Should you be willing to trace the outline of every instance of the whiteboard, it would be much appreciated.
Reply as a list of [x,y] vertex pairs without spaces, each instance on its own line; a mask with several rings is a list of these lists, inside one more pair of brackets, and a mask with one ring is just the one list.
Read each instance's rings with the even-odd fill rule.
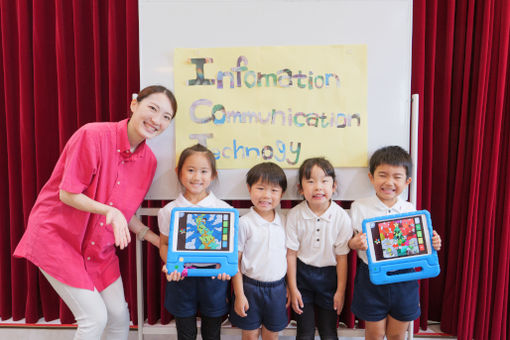
[[[367,44],[368,94],[368,152],[369,156],[379,147],[387,145],[399,145],[409,151],[410,126],[411,41],[412,37],[412,0],[331,0],[327,1],[309,0],[215,0],[139,0],[140,75],[141,88],[153,84],[161,84],[173,90],[173,48],[197,48],[214,47]],[[174,123],[161,135],[148,141],[158,160],[158,168],[146,199],[176,199],[180,189],[175,173],[175,156]],[[342,200],[353,200],[374,194],[367,176],[368,168],[338,168],[336,172],[338,184],[337,194],[332,198]],[[246,169],[220,170],[218,178],[211,188],[217,196],[223,199],[250,199],[245,184]],[[286,169],[288,188],[283,199],[300,199],[297,190],[297,169]],[[187,114],[178,110],[178,114]]]

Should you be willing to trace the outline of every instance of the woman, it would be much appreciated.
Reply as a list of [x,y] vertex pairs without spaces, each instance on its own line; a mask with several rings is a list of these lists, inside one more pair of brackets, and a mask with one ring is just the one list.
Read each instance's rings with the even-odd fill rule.
[[122,249],[130,242],[130,231],[159,247],[159,237],[147,228],[134,214],[147,193],[156,169],[156,158],[144,140],[157,136],[168,127],[176,112],[177,106],[175,98],[169,90],[161,86],[148,86],[131,103],[132,118],[115,123],[89,123],[77,130],[67,143],[50,178],[41,191],[30,214],[26,231],[15,251],[14,256],[27,258],[38,267],[72,312],[79,326],[74,339],[100,339],[103,329],[107,339],[127,339],[129,330],[129,314],[124,295],[118,259],[115,253],[115,245]]

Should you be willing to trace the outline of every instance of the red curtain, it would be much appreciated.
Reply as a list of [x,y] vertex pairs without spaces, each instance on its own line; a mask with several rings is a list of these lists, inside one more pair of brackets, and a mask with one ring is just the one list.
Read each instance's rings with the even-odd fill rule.
[[510,2],[506,0],[463,1],[414,0],[412,92],[420,94],[420,150],[421,160],[419,178],[420,206],[431,211],[435,228],[442,235],[444,247],[439,254],[443,272],[439,278],[421,284],[430,287],[422,291],[422,301],[427,300],[430,306],[422,311],[422,320],[441,320],[441,330],[456,335],[461,339],[507,339],[509,335],[508,301],[510,258],[510,166],[509,162],[510,126],[510,83],[509,72]]
[[[422,316],[419,323],[424,328],[428,319],[440,320],[443,331],[457,335],[459,339],[506,339],[509,334],[508,300],[510,261],[510,149],[510,92],[509,69],[510,5],[508,0],[461,0],[457,1],[415,0],[413,18],[413,53],[412,92],[420,94],[420,163],[418,167],[418,206],[431,211],[435,227],[443,237],[443,250],[439,253],[442,269],[441,277],[421,282]],[[1,67],[0,78],[0,152],[2,156],[0,175],[4,179],[0,188],[0,281],[0,318],[36,322],[41,316],[48,320],[60,318],[63,323],[73,322],[73,316],[32,265],[11,255],[21,236],[29,213],[38,192],[49,176],[65,142],[79,126],[92,121],[116,121],[125,117],[131,95],[139,86],[138,31],[137,1],[0,0]],[[145,268],[144,273],[146,314],[150,323],[167,322],[171,319],[161,303],[164,287],[158,250],[144,243]],[[134,248],[131,244],[127,251],[119,252],[126,296],[132,319],[136,323],[136,289]],[[351,328],[355,320],[349,311],[350,299],[348,294],[341,319]],[[157,221],[152,217],[147,223],[157,232]],[[150,202],[159,207],[166,202]],[[349,284],[353,285],[351,266]]]
[[[23,260],[13,258],[12,253],[23,233],[29,212],[41,187],[48,178],[65,143],[74,131],[85,123],[95,121],[117,121],[126,117],[131,94],[139,90],[138,22],[138,5],[136,0],[122,1],[79,1],[57,0],[52,1],[10,0],[0,0],[0,30],[1,44],[0,64],[2,68],[0,75],[0,152],[3,156],[0,171],[2,182],[0,193],[0,231],[2,235],[0,249],[0,317],[5,320],[11,317],[15,320],[26,318],[26,322],[35,322],[42,316],[48,321],[59,317],[65,324],[73,321],[72,315],[34,266]],[[135,252],[121,254],[123,263],[130,261]]]

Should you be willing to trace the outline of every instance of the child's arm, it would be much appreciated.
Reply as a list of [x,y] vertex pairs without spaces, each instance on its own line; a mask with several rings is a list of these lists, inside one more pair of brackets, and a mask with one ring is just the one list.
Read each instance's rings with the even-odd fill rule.
[[340,314],[343,308],[345,296],[345,292],[347,279],[347,255],[336,255],[336,259],[337,263],[336,267],[337,277],[337,289],[334,295],[334,310],[336,310],[337,315],[341,315]]
[[432,244],[434,249],[437,251],[439,251],[441,248],[441,244],[442,244],[440,235],[434,230],[433,231]]
[[234,291],[235,297],[234,309],[237,314],[242,317],[246,317],[247,316],[246,312],[249,308],[249,304],[247,299],[244,293],[243,283],[241,269],[242,252],[239,252],[238,261],[238,266],[239,268],[237,273],[232,279],[232,283]]
[[287,276],[288,284],[291,297],[291,304],[293,309],[298,315],[303,313],[302,309],[304,306],[301,295],[297,287],[296,275],[297,267],[297,251],[292,250],[289,248],[287,248],[287,265],[288,263]]
[[182,280],[184,279],[179,272],[175,271],[169,274],[166,267],[167,257],[168,247],[168,243],[169,237],[161,233],[160,238],[160,243],[159,250],[160,256],[163,262],[163,264],[162,271],[165,273],[167,281],[177,281]]

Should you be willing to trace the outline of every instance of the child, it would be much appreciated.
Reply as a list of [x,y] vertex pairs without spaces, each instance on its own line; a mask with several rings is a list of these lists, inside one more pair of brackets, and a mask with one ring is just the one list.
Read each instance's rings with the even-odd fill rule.
[[[367,246],[366,235],[360,232],[363,219],[368,218],[414,211],[415,207],[411,203],[401,200],[399,196],[411,181],[412,160],[409,154],[399,146],[388,146],[377,150],[370,159],[368,176],[377,195],[353,202],[350,211],[354,229],[357,233],[349,242],[349,247],[358,251],[359,258],[355,280],[353,303],[351,308],[353,313],[359,318],[365,321],[365,339],[383,339],[385,335],[390,339],[404,339],[410,321],[415,320],[420,314],[418,281],[405,282],[382,285],[373,285],[369,278],[366,250]],[[438,234],[434,231],[432,240],[434,249],[439,250],[441,246],[441,240]],[[405,294],[405,299],[397,298]]]
[[[201,316],[201,333],[203,339],[220,339],[222,317],[228,313],[229,307],[227,297],[229,276],[224,273],[218,276],[218,280],[206,277],[191,277],[183,278],[177,271],[167,273],[165,264],[162,269],[167,275],[168,280],[165,292],[165,308],[176,318],[176,326],[179,339],[196,339],[197,332],[196,315],[199,309]],[[174,207],[196,207],[219,208],[232,208],[227,203],[215,197],[213,193],[207,191],[211,181],[217,177],[214,154],[200,143],[186,149],[181,153],[176,170],[178,179],[184,190],[177,199],[171,202],[158,212],[158,221],[160,232],[160,256],[166,265],[169,229],[171,212]]]
[[242,329],[242,339],[258,339],[260,332],[259,328],[262,324],[262,339],[278,339],[278,332],[288,325],[285,277],[287,270],[284,221],[282,217],[275,211],[287,186],[286,174],[277,164],[266,162],[257,165],[250,169],[246,177],[247,186],[253,206],[248,214],[240,218],[239,225],[239,271],[232,279],[235,296],[231,311],[230,318],[233,325]]
[[334,169],[330,162],[323,158],[311,158],[304,161],[299,170],[299,191],[306,200],[289,211],[286,226],[286,231],[288,271],[287,275],[292,307],[296,314],[297,326],[297,339],[313,339],[315,332],[315,306],[317,310],[317,325],[321,339],[337,339],[337,317],[343,308],[347,274],[347,255],[350,250],[347,244],[352,234],[351,222],[347,213],[330,199],[337,186]]

